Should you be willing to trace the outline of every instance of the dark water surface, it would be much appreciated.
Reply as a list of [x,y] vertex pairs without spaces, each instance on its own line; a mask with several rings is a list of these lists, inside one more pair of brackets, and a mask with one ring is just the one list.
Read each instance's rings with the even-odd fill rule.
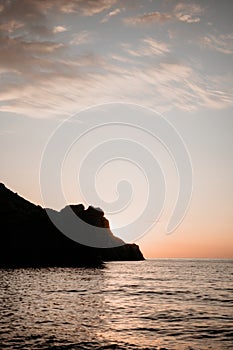
[[197,350],[212,349],[218,350],[233,349],[233,260],[150,260],[138,262],[107,263],[105,269],[62,268],[38,269],[0,269],[0,349],[133,349],[193,349]]

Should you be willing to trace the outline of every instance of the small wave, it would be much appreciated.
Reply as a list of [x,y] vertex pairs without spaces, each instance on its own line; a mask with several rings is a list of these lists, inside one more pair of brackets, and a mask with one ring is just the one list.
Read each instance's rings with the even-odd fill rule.
[[106,344],[101,344],[97,342],[81,342],[73,344],[68,344],[52,345],[53,340],[50,340],[45,343],[38,346],[37,349],[41,349],[41,350],[45,349],[44,346],[49,346],[45,348],[51,350],[168,350],[167,348],[161,347],[163,348],[151,346],[153,347],[146,347],[128,343],[120,342],[114,342]]
[[88,291],[86,289],[82,289],[81,291],[81,289],[77,290],[78,289],[65,290],[66,289],[62,290],[48,290],[43,292],[48,293],[83,293]]

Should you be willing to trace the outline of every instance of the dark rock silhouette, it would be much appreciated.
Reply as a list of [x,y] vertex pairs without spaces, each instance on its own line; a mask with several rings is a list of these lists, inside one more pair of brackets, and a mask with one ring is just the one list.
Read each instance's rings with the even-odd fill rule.
[[[101,266],[103,261],[124,260],[143,260],[144,258],[139,248],[136,244],[126,244],[121,239],[114,236],[110,229],[108,220],[104,217],[104,213],[101,209],[90,206],[85,210],[83,204],[67,206],[59,212],[49,209],[44,209],[26,200],[5,187],[4,184],[0,184],[0,217],[1,223],[0,246],[0,267],[21,267],[30,266],[34,267],[51,266]],[[60,232],[50,220],[45,210],[52,212],[63,223],[66,219],[66,213],[71,209],[82,221],[89,224],[89,234],[95,234],[96,227],[102,227],[103,234],[101,234],[102,244],[105,248],[95,248],[75,242]],[[119,245],[113,248],[107,248],[113,246]],[[83,234],[82,229],[80,233]]]

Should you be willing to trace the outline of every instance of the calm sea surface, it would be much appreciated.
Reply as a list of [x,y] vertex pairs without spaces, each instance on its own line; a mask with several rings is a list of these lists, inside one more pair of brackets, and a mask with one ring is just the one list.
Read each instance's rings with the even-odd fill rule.
[[129,262],[107,263],[104,269],[61,268],[39,269],[0,269],[0,349],[112,349],[190,349],[212,349],[216,350],[233,349],[233,260],[150,260],[139,262]]

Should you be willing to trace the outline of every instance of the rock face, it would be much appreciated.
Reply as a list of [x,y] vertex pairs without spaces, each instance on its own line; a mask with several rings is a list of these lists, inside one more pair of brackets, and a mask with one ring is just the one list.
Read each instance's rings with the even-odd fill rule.
[[[108,220],[105,218],[102,210],[97,208],[89,207],[86,210],[82,204],[66,207],[59,212],[50,209],[59,219],[63,223],[66,219],[66,212],[71,208],[75,214],[84,222],[89,224],[89,234],[95,234],[96,227],[101,227],[103,232],[100,238],[104,247],[119,246],[112,248],[94,248],[76,242],[70,239],[59,231],[50,220],[44,208],[33,204],[8,189],[2,184],[0,184],[0,217],[1,223],[0,246],[0,267],[41,266],[100,266],[103,261],[124,260],[144,260],[143,256],[139,248],[136,244],[125,244],[121,239],[114,236],[110,229]],[[80,235],[87,234],[80,229]]]

